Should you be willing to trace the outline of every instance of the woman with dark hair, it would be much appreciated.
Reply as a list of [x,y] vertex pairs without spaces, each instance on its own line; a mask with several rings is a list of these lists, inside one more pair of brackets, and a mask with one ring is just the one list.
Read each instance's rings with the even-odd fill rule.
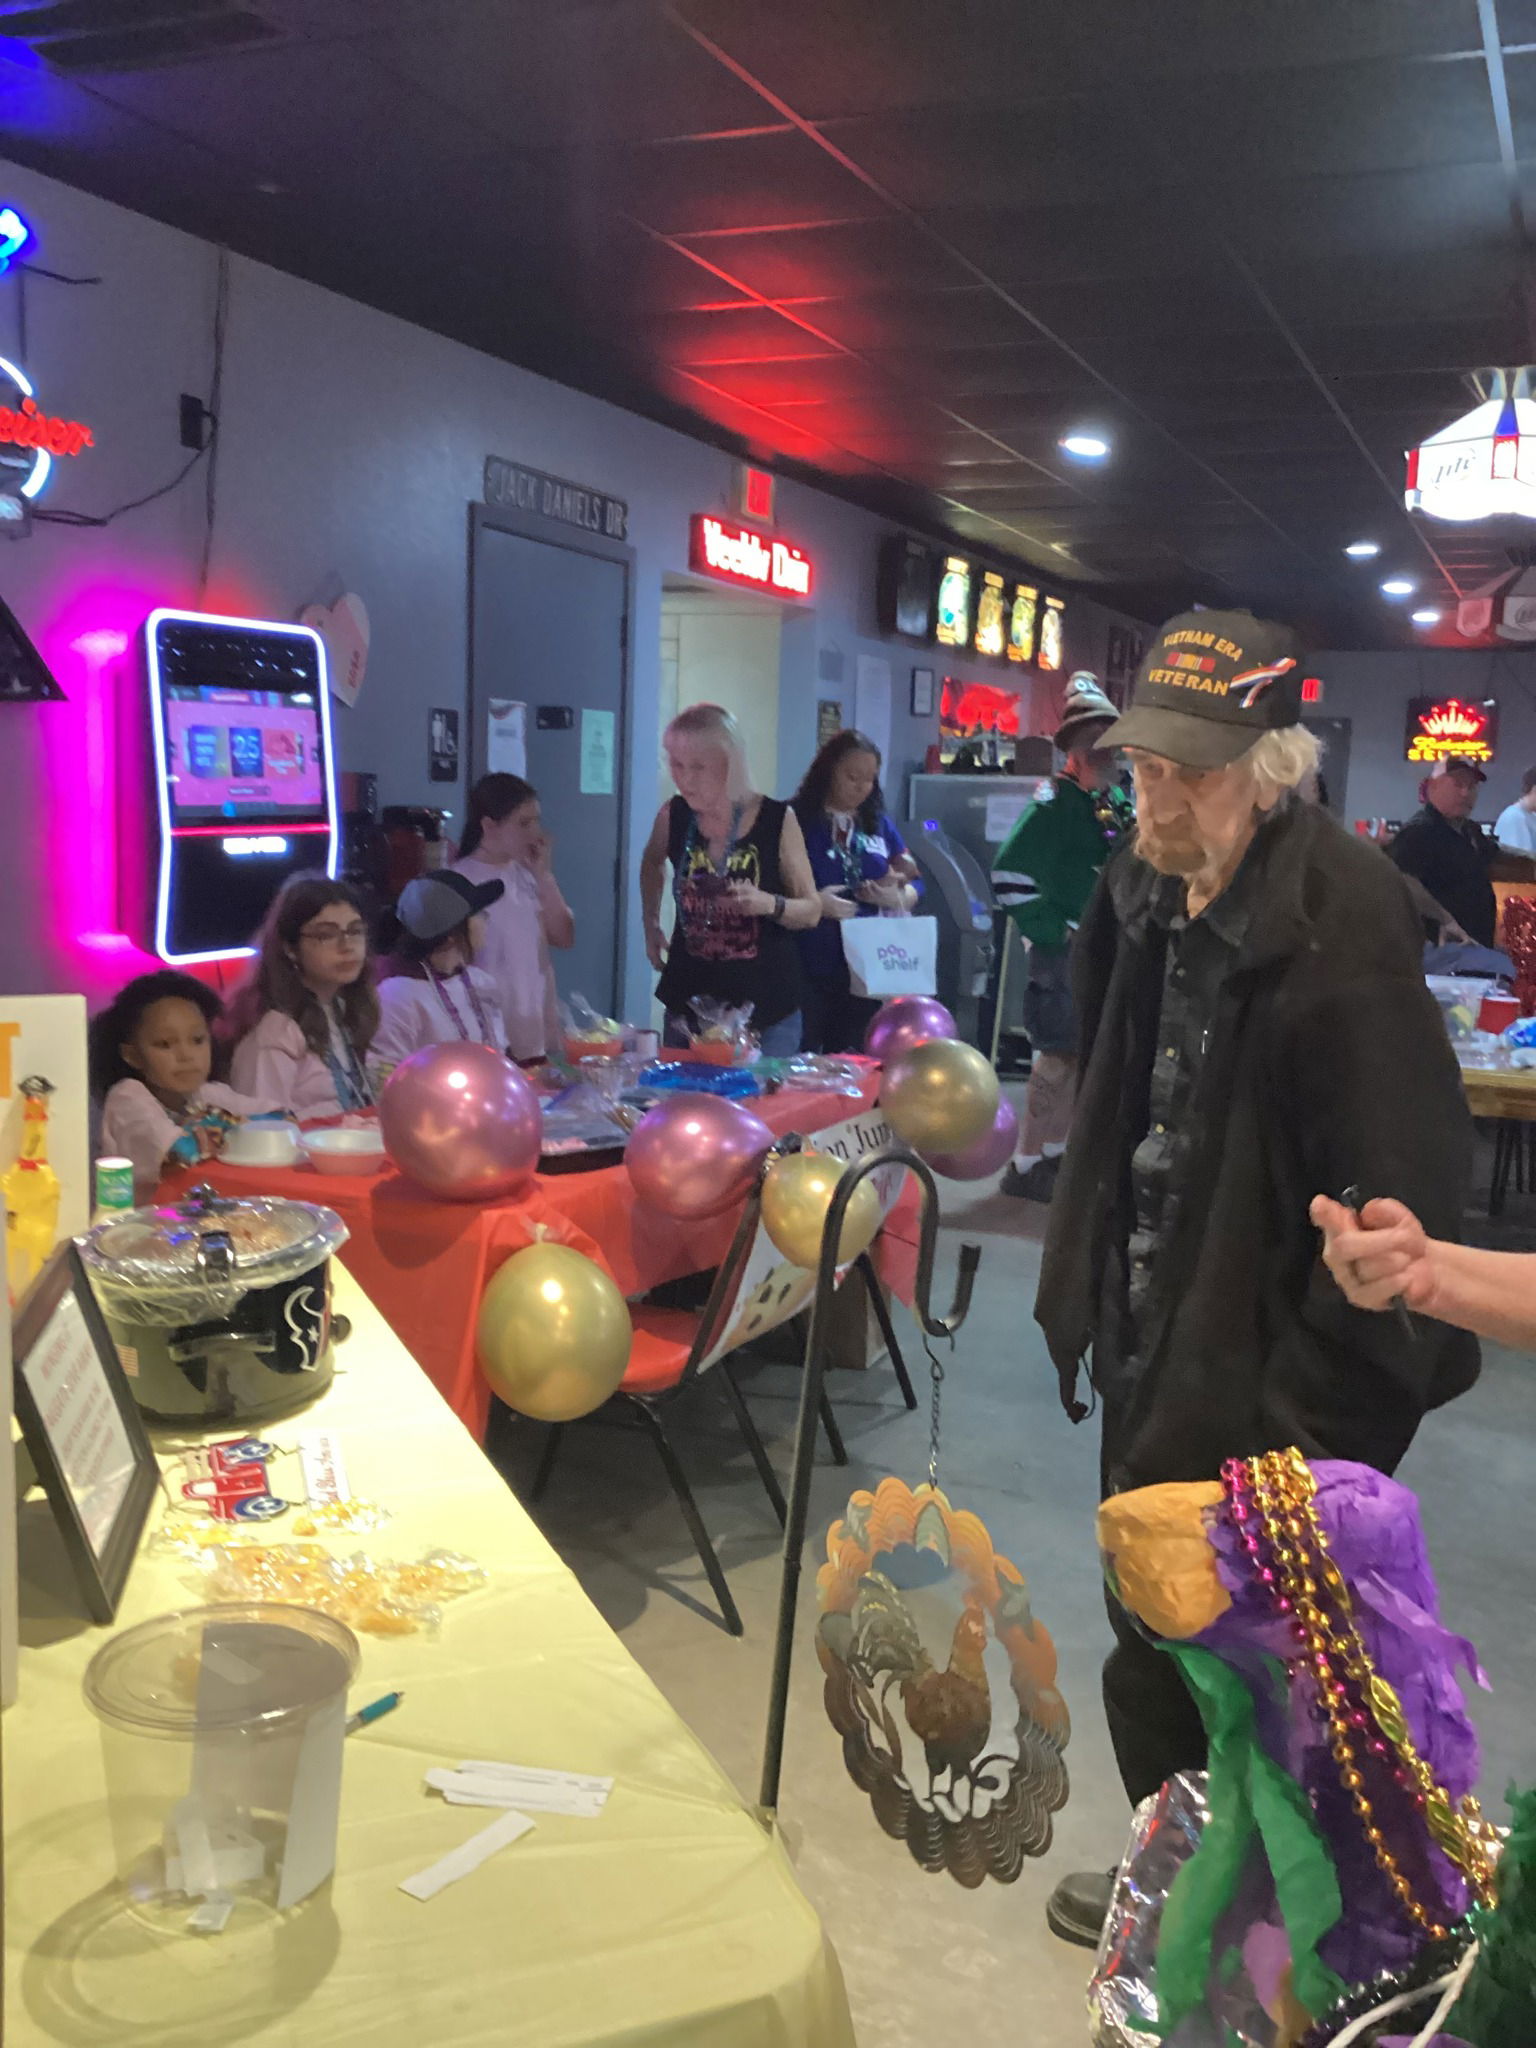
[[879,779],[880,755],[872,740],[851,727],[836,734],[821,748],[791,803],[801,826],[821,906],[822,922],[799,934],[802,974],[803,1046],[806,1051],[833,1053],[858,1049],[880,1003],[853,994],[840,929],[841,921],[860,916],[908,914],[917,899],[916,868],[895,825],[886,813]]
[[575,944],[575,920],[552,872],[550,838],[543,828],[537,790],[520,776],[498,771],[482,777],[470,790],[465,835],[452,870],[477,886],[502,885],[485,913],[483,941],[475,954],[476,964],[492,981],[505,1032],[505,1048],[519,1063],[537,1062],[560,1037],[549,948],[564,950]]
[[213,1027],[222,1017],[222,1004],[212,989],[188,974],[166,968],[137,977],[120,990],[109,1007],[91,1019],[88,1041],[91,1091],[102,1101],[100,1149],[103,1156],[121,1155],[132,1162],[136,1200],[151,1201],[162,1173],[172,1166],[194,1164],[219,1152],[229,1131],[248,1118],[266,1116],[278,1108],[274,1102],[249,1098],[210,1078],[214,1058]]
[[259,934],[254,968],[231,1005],[231,1027],[235,1042],[231,1078],[241,1093],[274,1100],[300,1121],[313,1121],[372,1107],[375,1097],[365,1066],[379,1019],[379,1005],[369,968],[369,936],[364,900],[348,884],[321,875],[292,877],[273,904]]
[[427,1046],[448,1043],[482,1043],[504,1054],[507,1041],[495,983],[475,962],[484,940],[488,913],[502,898],[505,885],[499,880],[477,884],[458,871],[445,870],[415,878],[401,893],[394,915],[399,929],[390,975],[378,985],[381,1019],[369,1053],[372,1076],[378,1087],[401,1061]]

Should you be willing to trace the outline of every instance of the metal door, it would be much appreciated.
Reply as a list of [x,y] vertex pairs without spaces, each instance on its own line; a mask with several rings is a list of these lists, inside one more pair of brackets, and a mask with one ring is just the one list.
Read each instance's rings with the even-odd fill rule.
[[547,538],[517,527],[516,515],[490,515],[477,506],[472,527],[472,641],[469,766],[472,779],[486,770],[488,708],[492,700],[510,699],[526,705],[527,777],[539,793],[559,883],[576,916],[574,948],[552,954],[559,992],[578,990],[602,1012],[616,1014],[622,986],[627,676],[628,549],[565,544],[559,527]]

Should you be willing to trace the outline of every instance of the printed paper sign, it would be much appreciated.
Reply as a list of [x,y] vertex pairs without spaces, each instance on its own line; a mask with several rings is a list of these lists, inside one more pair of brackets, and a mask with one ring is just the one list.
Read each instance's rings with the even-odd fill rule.
[[524,702],[495,698],[488,700],[485,772],[509,773],[525,779],[527,775],[527,755],[526,740],[527,708]]
[[615,736],[616,716],[612,711],[583,707],[580,716],[580,747],[579,790],[581,794],[611,796],[615,788]]

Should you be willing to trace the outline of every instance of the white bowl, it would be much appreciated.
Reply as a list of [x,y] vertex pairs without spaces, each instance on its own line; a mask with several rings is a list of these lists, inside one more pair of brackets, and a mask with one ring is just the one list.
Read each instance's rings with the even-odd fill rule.
[[300,1156],[298,1133],[292,1124],[285,1122],[249,1122],[232,1129],[228,1134],[219,1154],[223,1162],[242,1167],[286,1167],[297,1163]]
[[302,1134],[302,1145],[313,1167],[320,1173],[363,1176],[377,1173],[385,1163],[386,1157],[382,1134],[377,1127],[316,1129]]

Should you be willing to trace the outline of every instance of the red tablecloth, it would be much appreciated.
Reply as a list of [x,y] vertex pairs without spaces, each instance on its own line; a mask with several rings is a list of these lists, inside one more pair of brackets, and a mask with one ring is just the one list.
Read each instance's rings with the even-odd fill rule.
[[[607,1268],[626,1297],[719,1264],[730,1244],[736,1213],[696,1224],[681,1223],[637,1202],[624,1167],[539,1176],[523,1200],[483,1205],[452,1203],[427,1196],[391,1168],[371,1177],[321,1175],[309,1167],[252,1170],[214,1160],[167,1180],[163,1192],[169,1200],[198,1179],[230,1195],[277,1195],[324,1204],[339,1213],[351,1235],[340,1256],[465,1424],[481,1436],[488,1413],[489,1390],[475,1362],[474,1325],[483,1288],[506,1257],[542,1236],[571,1245]],[[860,1103],[830,1091],[784,1091],[751,1104],[777,1134],[813,1133],[874,1105],[879,1070],[870,1070]],[[882,1267],[897,1292],[908,1296],[915,1238],[915,1197],[911,1180],[882,1237]]]

